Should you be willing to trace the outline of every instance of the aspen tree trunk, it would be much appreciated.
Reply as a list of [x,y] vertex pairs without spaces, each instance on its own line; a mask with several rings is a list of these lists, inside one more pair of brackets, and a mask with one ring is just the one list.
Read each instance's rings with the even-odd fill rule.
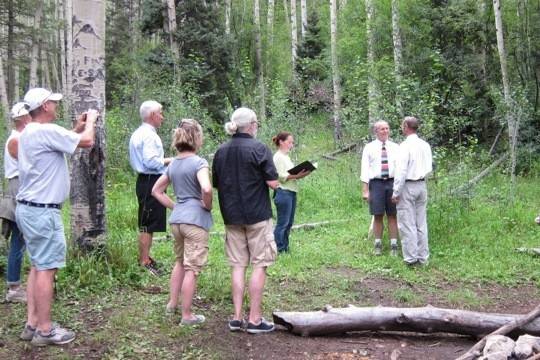
[[265,90],[263,69],[262,48],[261,37],[260,14],[260,7],[259,0],[254,0],[254,14],[255,36],[256,60],[256,66],[257,80],[259,88],[260,104],[259,114],[259,118],[263,123],[265,120],[266,107],[265,100]]
[[295,70],[297,54],[298,35],[297,26],[296,0],[291,0],[290,18],[291,24],[291,60],[293,77],[296,77],[296,72]]
[[341,90],[337,51],[337,9],[336,0],[330,0],[331,43],[331,63],[332,71],[333,93],[333,113],[334,135],[334,139],[337,145],[342,137],[342,129],[340,116],[341,108],[341,96],[340,94]]
[[396,94],[395,98],[396,108],[400,116],[403,117],[404,115],[402,100],[401,86],[402,84],[402,44],[400,27],[399,16],[399,4],[398,0],[392,0],[392,25],[393,45],[394,61],[394,65],[396,88]]
[[302,38],[305,38],[305,36],[307,29],[308,22],[307,15],[307,7],[306,0],[301,0],[301,20],[302,24],[301,31]]
[[48,55],[46,51],[43,47],[41,47],[40,52],[40,60],[41,66],[40,64],[42,79],[42,83],[45,84],[44,88],[47,88],[52,89],[52,85],[50,76],[50,72],[48,60]]
[[506,113],[509,135],[511,170],[511,193],[512,199],[514,194],[516,181],[515,176],[517,139],[518,129],[514,116],[513,103],[511,95],[510,85],[508,76],[506,50],[505,49],[501,8],[499,0],[493,0],[497,40],[497,44],[499,55],[501,70],[501,74],[503,85],[504,100],[507,108]]
[[225,31],[227,35],[229,35],[231,30],[231,0],[225,0]]
[[174,35],[177,29],[176,16],[176,9],[175,0],[166,0],[167,8],[168,29],[169,33],[169,44],[172,52],[174,56],[174,64],[175,62],[174,69],[176,74],[176,64],[179,59],[179,50],[178,45],[174,37]]
[[72,241],[81,248],[87,250],[99,248],[104,244],[106,233],[105,202],[105,60],[105,0],[73,0],[73,7],[73,43],[73,53],[74,77],[72,87],[73,110],[76,115],[91,109],[97,109],[101,115],[96,123],[96,135],[95,144],[92,149],[77,149],[72,158],[71,195],[71,225]]
[[367,52],[368,78],[368,114],[369,124],[370,128],[378,119],[379,115],[378,101],[379,93],[377,83],[374,72],[375,72],[375,37],[374,30],[375,10],[373,0],[365,0],[366,11],[367,19],[366,18]]
[[34,17],[31,54],[30,63],[29,88],[33,88],[37,86],[38,79],[37,78],[37,71],[39,59],[39,46],[41,37],[40,36],[42,29],[40,29],[43,10],[43,1],[37,1],[36,7],[36,11]]
[[268,47],[271,49],[273,46],[273,32],[274,18],[275,0],[268,0],[267,19],[267,29]]
[[7,24],[7,61],[5,65],[6,67],[5,71],[7,83],[6,85],[7,89],[7,95],[9,103],[13,103],[19,98],[15,96],[15,84],[14,77],[15,79],[14,67],[16,63],[16,59],[15,58],[17,43],[15,39],[15,24],[16,22],[14,4],[14,0],[7,0],[8,21]]
[[[60,60],[60,70],[62,85],[62,93],[67,95],[67,88],[68,86],[66,74],[66,56],[65,31],[66,33],[65,15],[64,17],[65,11],[64,0],[59,0],[58,5],[58,17],[59,21],[62,25],[58,31],[59,38]],[[67,115],[66,113],[63,115]],[[64,117],[67,118],[67,116]]]
[[3,112],[5,115],[6,124],[6,128],[9,129],[10,122],[9,119],[9,102],[7,96],[6,79],[3,62],[3,57],[0,51],[0,104],[2,107]]
[[[69,99],[71,99],[71,95],[73,83],[73,20],[73,0],[64,0],[65,14],[65,18],[66,38],[64,46],[65,46],[66,66],[65,71],[66,83],[66,87],[64,95]],[[65,101],[64,104],[65,109],[65,113],[71,116],[71,101]]]

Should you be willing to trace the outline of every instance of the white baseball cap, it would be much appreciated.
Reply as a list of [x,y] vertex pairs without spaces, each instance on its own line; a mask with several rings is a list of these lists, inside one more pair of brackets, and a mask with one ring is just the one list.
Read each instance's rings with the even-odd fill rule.
[[13,120],[17,120],[18,118],[29,114],[29,105],[23,102],[18,102],[12,107],[10,115]]
[[24,97],[24,101],[29,105],[29,111],[35,110],[41,106],[47,101],[60,101],[63,96],[59,93],[54,93],[46,89],[42,88],[32,88],[26,93]]

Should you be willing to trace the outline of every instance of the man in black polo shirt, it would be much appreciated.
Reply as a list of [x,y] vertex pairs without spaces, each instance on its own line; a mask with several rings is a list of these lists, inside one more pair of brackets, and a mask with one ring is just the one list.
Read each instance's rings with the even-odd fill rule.
[[229,323],[230,331],[240,331],[243,326],[243,316],[242,312],[246,267],[251,264],[253,269],[249,285],[250,309],[246,331],[253,334],[274,331],[274,325],[263,318],[261,306],[267,267],[275,262],[277,250],[273,234],[271,205],[269,195],[269,187],[273,189],[278,186],[278,175],[273,163],[271,150],[267,146],[255,139],[258,127],[256,114],[248,108],[239,108],[231,115],[231,121],[225,124],[225,130],[233,138],[218,149],[213,160],[213,185],[217,188],[220,207],[226,229],[225,250],[232,268],[232,292],[234,308],[234,317]]

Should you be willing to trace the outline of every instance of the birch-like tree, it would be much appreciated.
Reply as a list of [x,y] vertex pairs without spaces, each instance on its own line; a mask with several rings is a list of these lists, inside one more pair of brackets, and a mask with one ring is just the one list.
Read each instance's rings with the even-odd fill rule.
[[330,0],[330,15],[331,37],[331,62],[332,72],[333,94],[333,113],[334,135],[334,139],[336,144],[342,139],[342,130],[340,114],[341,110],[341,90],[339,70],[338,62],[337,47],[337,11],[336,0]]
[[306,0],[301,0],[301,23],[302,21],[301,31],[302,39],[305,38],[306,31],[308,22],[307,11],[307,5]]
[[511,187],[512,197],[515,190],[515,177],[516,157],[518,128],[518,124],[514,116],[514,106],[512,98],[508,73],[507,60],[504,38],[504,36],[500,0],[493,0],[493,4],[495,20],[497,43],[501,70],[501,75],[503,86],[504,99],[506,107],[505,112],[508,127],[509,135],[511,170]]
[[294,76],[295,72],[296,63],[297,55],[298,37],[297,24],[296,1],[297,0],[291,0],[290,18],[291,26],[291,60],[293,76]]
[[2,106],[5,116],[7,126],[8,124],[9,126],[9,102],[7,96],[6,78],[4,68],[1,51],[0,52],[0,105]]
[[73,62],[72,107],[75,114],[83,113],[89,109],[97,109],[101,115],[96,123],[96,135],[95,144],[92,149],[77,149],[72,158],[71,195],[71,226],[72,240],[83,249],[94,249],[102,245],[105,239],[106,228],[105,207],[105,129],[104,125],[105,112],[105,0],[88,1],[84,0],[73,0]]
[[178,61],[179,55],[179,50],[178,45],[175,39],[174,40],[174,35],[177,29],[176,16],[176,9],[175,0],[166,0],[167,15],[168,27],[169,44],[171,51],[174,55],[175,63]]
[[230,34],[231,28],[231,0],[225,0],[225,32],[228,36]]
[[256,63],[256,69],[257,79],[259,90],[259,102],[260,106],[259,111],[259,118],[263,123],[265,120],[266,107],[265,100],[265,90],[263,68],[262,46],[261,37],[260,14],[260,5],[259,0],[254,0],[254,15],[255,37]]
[[268,0],[267,17],[267,31],[268,47],[271,49],[273,46],[273,35],[274,18],[275,4],[275,0]]
[[375,34],[374,30],[375,14],[375,10],[373,0],[365,0],[366,14],[367,57],[368,75],[368,118],[370,127],[378,120],[379,114],[379,91],[376,77],[375,76]]
[[30,62],[29,84],[29,88],[35,88],[38,84],[37,72],[39,60],[39,51],[41,44],[41,37],[40,35],[42,31],[41,27],[41,23],[43,12],[43,1],[37,1],[35,15],[34,13],[34,18],[32,38],[32,42]]
[[402,43],[400,26],[399,15],[399,4],[398,0],[392,0],[392,25],[393,45],[394,63],[394,67],[396,87],[395,104],[400,117],[404,116],[402,100],[401,88],[402,80],[402,69],[403,65],[402,54]]

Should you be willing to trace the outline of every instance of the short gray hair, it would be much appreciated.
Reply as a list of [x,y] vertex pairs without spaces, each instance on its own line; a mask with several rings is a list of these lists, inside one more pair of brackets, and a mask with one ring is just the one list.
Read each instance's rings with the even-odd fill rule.
[[242,107],[235,110],[231,116],[231,120],[225,124],[225,130],[227,134],[232,135],[238,132],[242,132],[250,126],[250,124],[257,121],[257,117],[254,111],[246,107]]
[[156,101],[152,100],[147,100],[149,101],[144,101],[141,105],[139,110],[141,119],[144,121],[149,117],[151,113],[162,110],[162,105]]
[[382,120],[379,120],[374,123],[372,128],[373,132],[373,133],[377,133],[376,132],[379,126],[383,125],[382,124],[388,125],[390,124],[386,121]]

